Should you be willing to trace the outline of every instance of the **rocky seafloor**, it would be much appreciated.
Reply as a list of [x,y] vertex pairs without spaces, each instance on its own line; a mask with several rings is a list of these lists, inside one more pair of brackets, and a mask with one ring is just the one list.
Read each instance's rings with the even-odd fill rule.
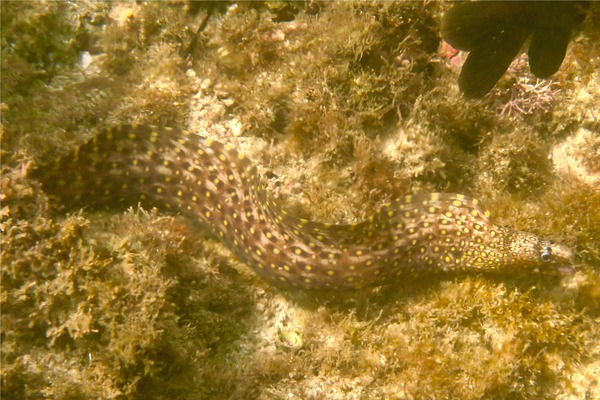
[[[574,35],[561,68],[551,79],[539,81],[529,73],[525,57],[520,56],[492,91],[481,100],[466,100],[457,87],[461,56],[444,46],[439,28],[441,17],[450,5],[442,2],[2,2],[1,99],[2,126],[1,305],[2,398],[11,399],[163,398],[168,399],[600,399],[600,8],[594,2]],[[380,287],[348,291],[313,292],[281,288],[260,279],[204,228],[190,224],[183,217],[140,208],[100,211],[86,208],[66,213],[58,212],[28,171],[65,153],[106,127],[132,123],[179,127],[234,145],[255,161],[267,179],[270,193],[296,215],[331,223],[360,221],[384,203],[404,195],[425,192],[463,193],[481,199],[497,224],[529,231],[570,246],[577,255],[577,273],[565,276],[534,274],[427,274]]]

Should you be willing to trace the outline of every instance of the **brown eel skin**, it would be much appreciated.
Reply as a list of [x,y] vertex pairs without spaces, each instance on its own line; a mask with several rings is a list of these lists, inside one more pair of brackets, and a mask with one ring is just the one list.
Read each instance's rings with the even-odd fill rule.
[[481,209],[478,200],[460,194],[432,193],[408,196],[385,205],[366,220],[357,224],[336,225],[307,220],[290,215],[268,196],[264,182],[251,160],[228,145],[182,130],[151,126],[123,126],[105,130],[71,152],[51,163],[32,169],[31,176],[40,181],[44,190],[58,209],[75,209],[88,206],[113,208],[139,204],[177,213],[206,225],[248,265],[261,276],[269,280],[306,288],[355,288],[389,283],[401,276],[419,271],[506,271],[521,270],[563,272],[572,270],[572,253],[566,246],[543,239],[533,234],[497,226],[488,219],[489,213]]

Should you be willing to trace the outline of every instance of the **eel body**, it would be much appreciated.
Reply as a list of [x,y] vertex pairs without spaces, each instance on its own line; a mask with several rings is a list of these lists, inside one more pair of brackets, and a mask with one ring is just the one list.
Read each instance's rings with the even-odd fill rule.
[[462,270],[489,271],[519,269],[558,271],[572,266],[572,253],[566,246],[550,242],[532,234],[497,226],[491,222],[477,200],[460,194],[436,193],[409,196],[385,205],[363,222],[344,225],[327,224],[295,217],[289,214],[268,196],[264,181],[251,161],[228,145],[182,130],[149,126],[123,126],[105,130],[71,152],[53,162],[33,169],[31,175],[39,181],[56,206],[71,209],[88,206],[115,208],[141,203],[145,207],[156,207],[178,213],[208,226],[249,266],[260,275],[269,280],[307,288],[344,287],[353,288],[387,283],[402,275],[427,270],[457,271]]

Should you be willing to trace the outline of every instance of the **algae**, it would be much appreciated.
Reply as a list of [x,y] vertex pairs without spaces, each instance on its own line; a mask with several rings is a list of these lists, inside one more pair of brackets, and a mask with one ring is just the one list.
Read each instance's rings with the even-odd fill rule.
[[[76,2],[2,2],[2,191],[1,388],[3,398],[177,398],[334,399],[367,398],[556,399],[600,397],[600,292],[600,208],[598,135],[600,7],[594,2],[558,73],[542,86],[552,96],[527,89],[538,82],[517,61],[489,95],[479,101],[462,98],[456,83],[460,70],[441,49],[440,20],[448,4],[436,2],[155,2],[111,3],[84,1]],[[348,292],[301,293],[274,287],[257,278],[215,238],[182,218],[137,208],[107,212],[80,211],[67,215],[56,213],[37,183],[26,176],[31,165],[46,162],[107,126],[125,123],[148,123],[182,127],[235,145],[259,164],[272,193],[298,214],[328,222],[357,221],[381,204],[405,194],[432,191],[467,193],[484,201],[498,223],[533,232],[567,244],[578,252],[580,271],[573,276],[559,277],[525,274],[514,276],[446,275],[418,276],[391,286]],[[526,113],[514,105],[531,104]]]

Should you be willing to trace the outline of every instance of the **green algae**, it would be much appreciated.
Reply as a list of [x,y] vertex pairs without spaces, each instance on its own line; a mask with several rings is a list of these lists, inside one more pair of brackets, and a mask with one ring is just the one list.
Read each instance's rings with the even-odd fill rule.
[[[470,101],[461,97],[456,84],[459,71],[438,54],[440,14],[448,7],[441,3],[368,2],[350,3],[108,3],[2,2],[2,395],[7,398],[428,398],[581,398],[598,396],[599,354],[600,193],[598,189],[598,56],[598,6],[594,6],[555,80],[559,90],[549,112],[538,108],[530,114],[501,115],[502,92],[523,72],[515,68],[488,100]],[[25,176],[29,163],[47,160],[106,126],[130,122],[178,126],[235,144],[262,166],[272,192],[301,215],[331,222],[358,220],[379,205],[404,194],[438,190],[470,194],[483,200],[498,222],[567,243],[577,251],[582,270],[571,277],[520,276],[426,276],[358,293],[297,293],[270,286],[252,274],[215,239],[180,218],[134,208],[109,214],[83,210],[72,215],[55,214],[37,184]]]

